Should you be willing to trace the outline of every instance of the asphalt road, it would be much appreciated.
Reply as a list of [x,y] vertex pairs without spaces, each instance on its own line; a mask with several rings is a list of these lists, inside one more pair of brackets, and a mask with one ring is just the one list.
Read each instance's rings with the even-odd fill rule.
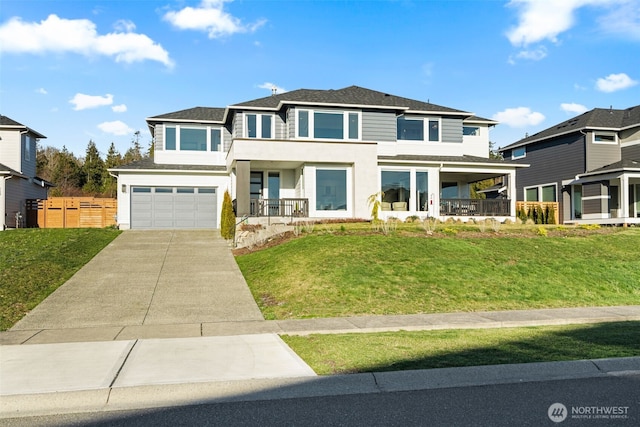
[[[554,426],[640,426],[640,374],[570,380],[535,382],[403,392],[347,395],[323,397],[208,404],[204,405],[158,409],[73,414],[0,420],[0,425],[23,426],[221,426]],[[551,404],[562,403],[567,411],[560,407],[551,408],[557,422],[552,421],[549,415]],[[564,421],[559,420],[565,415]]]

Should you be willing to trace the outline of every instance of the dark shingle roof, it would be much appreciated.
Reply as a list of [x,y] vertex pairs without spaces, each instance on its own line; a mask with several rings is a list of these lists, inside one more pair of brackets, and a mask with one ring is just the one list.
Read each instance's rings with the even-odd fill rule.
[[146,120],[151,121],[185,120],[207,122],[223,122],[226,108],[196,107],[169,113],[163,114],[151,117]]
[[613,163],[604,167],[592,170],[582,176],[595,175],[614,171],[625,170],[640,170],[640,160],[628,159],[623,159],[623,160]]
[[500,151],[526,145],[530,143],[564,134],[575,132],[588,129],[596,129],[601,128],[618,130],[635,125],[640,125],[640,105],[623,110],[596,108],[580,115],[550,127],[533,135],[529,136],[509,145],[503,147]]
[[282,104],[289,103],[331,104],[378,107],[384,107],[394,109],[427,112],[444,112],[459,115],[471,115],[471,113],[434,104],[397,96],[360,87],[356,86],[350,86],[345,88],[336,90],[320,90],[302,89],[235,104],[228,108],[234,108],[251,107],[255,108],[276,109]]
[[124,165],[118,166],[109,170],[116,170],[114,171],[123,170],[131,171],[136,170],[169,170],[192,171],[219,172],[226,172],[226,166],[196,165],[172,164],[155,164],[152,158],[146,158],[141,160]]
[[13,127],[22,128],[36,135],[37,138],[43,139],[47,137],[38,132],[6,116],[2,115],[0,115],[0,126]]

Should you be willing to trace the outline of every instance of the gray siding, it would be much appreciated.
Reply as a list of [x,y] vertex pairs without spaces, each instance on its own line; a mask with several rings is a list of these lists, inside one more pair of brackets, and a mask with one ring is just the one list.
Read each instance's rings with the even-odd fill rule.
[[20,212],[25,220],[26,218],[25,200],[30,199],[44,199],[48,196],[46,189],[26,179],[16,177],[12,177],[6,181],[5,208],[5,215],[4,222],[6,226],[15,227],[15,216],[16,212]]
[[228,152],[232,142],[232,135],[230,129],[225,126],[222,128],[223,148],[224,152]]
[[463,136],[462,127],[463,129],[462,119],[458,118],[450,118],[444,117],[441,122],[442,126],[441,133],[442,131],[441,138],[442,142],[453,143],[463,143]]
[[362,139],[366,141],[382,141],[395,142],[397,138],[397,127],[396,116],[394,112],[366,111],[362,111]]
[[589,132],[586,137],[586,160],[587,158],[586,167],[587,171],[591,171],[617,162],[621,160],[621,152],[619,144],[611,144],[593,143],[593,133]]
[[[598,196],[605,196],[609,194],[609,186],[608,182],[605,181],[601,182],[597,182],[585,184],[582,186],[583,196],[583,214],[587,214],[608,213],[610,209],[608,208],[609,202],[608,198]],[[584,200],[588,197],[595,197],[597,198]]]
[[640,160],[640,144],[637,144],[626,147],[623,147],[621,151],[622,151],[622,158],[625,159]]
[[15,131],[0,131],[0,163],[1,163],[8,167],[18,171],[22,168],[20,162],[21,156],[21,141],[19,131]]
[[[526,157],[511,161],[512,150],[504,151],[505,162],[520,164],[530,164],[529,168],[520,168],[516,170],[517,200],[524,200],[524,187],[557,182],[559,207],[561,213],[565,211],[562,205],[564,200],[562,186],[562,181],[572,179],[578,174],[585,172],[585,161],[584,136],[580,134],[574,134],[527,146]],[[570,218],[559,218],[560,222]]]
[[284,112],[280,112],[275,115],[275,138],[280,140],[287,139],[287,129],[286,116]]
[[155,137],[154,139],[155,141],[154,146],[156,150],[160,151],[164,150],[164,140],[165,142],[164,133],[164,128],[162,124],[156,124],[154,133]]
[[296,138],[295,131],[295,119],[296,109],[292,107],[288,109],[286,113],[287,115],[286,122],[287,120],[288,126],[288,139],[292,139],[292,140]]

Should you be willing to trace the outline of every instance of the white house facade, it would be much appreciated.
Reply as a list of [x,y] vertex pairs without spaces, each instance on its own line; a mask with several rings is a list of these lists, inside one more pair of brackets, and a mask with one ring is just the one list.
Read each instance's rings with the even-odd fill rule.
[[[382,204],[381,217],[405,219],[410,216],[446,218],[450,217],[515,219],[515,170],[520,166],[489,158],[489,130],[497,122],[476,116],[472,113],[352,86],[337,90],[297,90],[220,108],[199,107],[151,117],[146,120],[154,139],[154,158],[110,170],[118,177],[118,222],[121,228],[215,228],[219,226],[224,191],[229,190],[234,201],[237,216],[320,219],[333,218],[371,218],[371,209],[366,200],[373,194],[379,194]],[[498,199],[470,199],[470,184],[476,181],[503,176],[506,190]]]

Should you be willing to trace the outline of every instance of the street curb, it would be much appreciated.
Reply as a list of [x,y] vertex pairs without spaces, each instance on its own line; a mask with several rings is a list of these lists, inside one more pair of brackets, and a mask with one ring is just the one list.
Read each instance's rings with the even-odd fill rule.
[[465,387],[601,377],[612,375],[640,375],[640,357],[533,363],[389,372],[368,373],[317,377],[267,379],[181,384],[151,385],[131,387],[114,387],[91,390],[25,395],[6,395],[1,397],[0,419],[69,413],[95,412],[170,407],[216,403],[283,399],[424,390],[458,387]]

